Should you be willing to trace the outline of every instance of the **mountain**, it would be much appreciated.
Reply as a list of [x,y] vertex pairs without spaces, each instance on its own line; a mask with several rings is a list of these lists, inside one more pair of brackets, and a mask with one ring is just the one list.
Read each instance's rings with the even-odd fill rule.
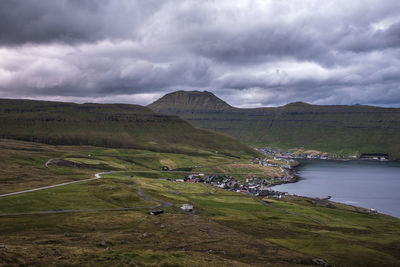
[[241,155],[252,156],[256,155],[254,150],[237,140],[229,136],[201,129],[196,128],[184,120],[176,116],[158,114],[146,107],[136,105],[118,104],[80,104],[56,102],[24,100],[0,99],[0,138],[17,139],[51,144],[70,145],[91,145],[95,146],[144,149],[155,151],[170,152],[207,153],[216,151],[228,155]]
[[197,91],[188,92],[184,91],[177,91],[166,95],[148,106],[150,108],[153,110],[157,110],[163,113],[170,114],[178,114],[181,112],[185,113],[186,111],[207,112],[215,112],[229,110],[234,109],[224,101],[220,99],[210,92],[206,91],[203,92]]
[[179,91],[166,95],[148,106],[151,110],[170,115],[178,115],[198,127],[228,134],[248,144],[260,146],[272,146],[286,148],[301,147],[331,152],[352,153],[389,153],[392,158],[400,158],[400,109],[358,105],[351,106],[339,105],[331,105],[327,106],[313,105],[301,102],[291,103],[281,107],[242,109],[233,107],[209,92],[187,92]]

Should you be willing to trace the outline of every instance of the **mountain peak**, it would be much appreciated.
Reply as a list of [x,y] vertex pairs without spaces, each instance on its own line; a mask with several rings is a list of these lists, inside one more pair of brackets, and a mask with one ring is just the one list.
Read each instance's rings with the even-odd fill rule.
[[151,104],[147,106],[153,110],[158,112],[175,111],[186,111],[190,110],[203,111],[220,111],[225,110],[233,108],[224,101],[219,98],[212,93],[208,91],[176,91],[171,93],[167,94]]
[[292,102],[285,105],[283,106],[286,107],[308,107],[312,106],[311,104],[304,102],[298,101],[296,102]]

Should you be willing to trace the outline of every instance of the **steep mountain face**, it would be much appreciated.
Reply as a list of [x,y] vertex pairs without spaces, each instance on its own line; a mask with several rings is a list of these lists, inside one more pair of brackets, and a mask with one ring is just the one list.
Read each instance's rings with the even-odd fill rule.
[[79,104],[56,102],[21,100],[0,99],[0,138],[16,139],[39,142],[50,144],[75,145],[89,145],[109,147],[136,148],[167,152],[179,152],[202,153],[218,151],[225,154],[255,156],[254,150],[232,137],[209,131],[195,128],[187,122],[176,116],[158,114],[148,108],[136,105],[108,104]]
[[[268,145],[280,147],[302,147],[334,152],[364,153],[373,152],[389,153],[392,158],[400,158],[400,109],[394,108],[384,108],[368,106],[318,106],[300,102],[293,103],[280,107],[268,108],[241,109],[232,107],[208,92],[177,92],[166,95],[149,106],[153,110],[166,114],[181,116],[197,127],[221,132],[235,137],[249,144],[256,145]],[[216,109],[214,104],[208,110],[205,103],[224,103],[223,108]],[[186,99],[191,99],[190,103],[204,103],[201,107],[191,108]],[[176,103],[188,103],[181,106]]]

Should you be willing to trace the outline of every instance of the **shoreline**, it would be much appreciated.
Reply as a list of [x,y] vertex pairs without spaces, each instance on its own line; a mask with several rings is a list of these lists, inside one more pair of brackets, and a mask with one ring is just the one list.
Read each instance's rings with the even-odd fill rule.
[[[400,160],[395,159],[391,160],[383,160],[365,159],[361,159],[357,158],[359,159],[294,159],[298,164],[297,163],[294,167],[293,165],[291,170],[293,171],[292,176],[294,177],[286,181],[285,179],[281,181],[273,183],[270,187],[274,187],[275,186],[284,184],[297,183],[302,178],[297,174],[296,169],[297,169],[303,165],[299,160],[303,161],[307,161],[312,162],[310,161],[327,162],[350,162],[348,161],[357,162],[370,162],[385,163],[389,163],[391,162],[396,163],[400,163]],[[282,178],[286,178],[284,175]]]
[[[354,208],[355,211],[359,213],[373,214],[378,213],[394,217],[400,219],[400,216],[396,214],[396,209],[391,206],[389,208],[385,208],[386,206],[382,205],[381,201],[378,199],[370,203],[368,202],[362,201],[364,197],[362,194],[358,194],[356,189],[353,197],[344,195],[339,191],[335,192],[335,188],[330,192],[327,190],[321,190],[317,188],[310,188],[307,194],[307,188],[303,185],[297,188],[293,187],[291,190],[287,188],[282,189],[276,187],[286,184],[296,183],[303,180],[301,174],[296,173],[295,169],[296,179],[289,181],[284,181],[271,185],[270,189],[278,193],[284,194],[286,193],[290,196],[295,196],[318,200],[323,199],[326,197],[331,197],[330,201],[342,204]],[[366,166],[370,166],[374,167],[374,165],[379,166],[397,166],[400,161],[396,160],[392,160],[384,161],[358,159],[344,160],[334,160],[304,159],[296,168],[303,167],[309,163],[312,164],[317,162],[322,163],[327,161],[341,163],[350,161],[355,163],[357,162],[366,164],[354,165],[357,168],[362,169]],[[354,188],[354,183],[359,183],[359,181],[354,181],[348,184]],[[394,163],[397,165],[385,165],[387,163]],[[316,180],[316,177],[308,177],[312,180]],[[313,183],[316,181],[309,181],[309,183]],[[329,177],[325,177],[324,179],[329,179]],[[355,176],[358,176],[356,171]],[[346,187],[346,184],[341,185]],[[386,163],[381,165],[382,162]],[[369,165],[370,162],[373,165]],[[353,166],[352,164],[347,166]],[[366,180],[367,183],[370,180]]]

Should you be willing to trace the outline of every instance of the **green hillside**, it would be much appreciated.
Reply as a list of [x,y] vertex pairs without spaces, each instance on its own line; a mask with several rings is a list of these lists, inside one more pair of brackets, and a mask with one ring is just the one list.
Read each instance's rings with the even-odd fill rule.
[[389,153],[391,158],[400,158],[400,109],[365,106],[322,106],[312,105],[300,102],[292,103],[281,107],[271,108],[240,109],[231,106],[218,98],[210,92],[187,92],[180,91],[168,94],[147,107],[161,113],[181,116],[197,127],[224,133],[233,136],[246,143],[253,145],[266,146],[273,146],[285,148],[302,147],[332,152],[357,153],[374,152]]
[[112,104],[81,104],[24,100],[0,99],[0,138],[16,139],[51,144],[76,145],[89,145],[107,147],[134,148],[166,152],[182,152],[194,154],[217,153],[229,155],[250,157],[256,155],[252,149],[231,137],[200,129],[195,128],[187,122],[176,116],[158,114],[145,107],[134,105]]
[[[102,148],[90,146],[59,146],[0,138],[0,195],[45,186],[75,181],[75,183],[41,190],[0,197],[0,266],[202,266],[253,267],[276,266],[280,267],[295,266],[400,266],[400,219],[382,214],[366,214],[364,209],[325,200],[297,196],[273,197],[268,198],[229,191],[204,183],[187,183],[170,180],[182,178],[191,172],[173,171],[160,171],[160,165],[168,162],[177,168],[202,166],[202,173],[220,173],[215,167],[223,167],[222,173],[234,175],[236,168],[228,168],[238,162],[266,169],[275,168],[251,164],[245,159],[237,159],[221,155],[190,155],[131,149]],[[180,209],[183,203],[193,205],[194,212],[187,212]],[[155,216],[148,215],[150,210],[163,210],[162,214]],[[101,179],[76,181],[90,178],[101,172]],[[60,160],[46,165],[47,160],[56,158]],[[79,164],[64,164],[74,162]]]

